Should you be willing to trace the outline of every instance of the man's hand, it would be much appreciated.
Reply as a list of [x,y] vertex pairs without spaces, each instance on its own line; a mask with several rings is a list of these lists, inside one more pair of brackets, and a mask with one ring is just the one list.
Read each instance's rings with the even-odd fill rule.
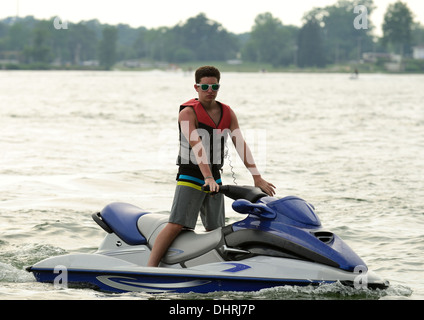
[[208,186],[211,193],[217,193],[219,190],[219,186],[216,182],[214,178],[211,176],[205,178],[205,183],[203,187],[204,187]]
[[264,192],[270,196],[274,196],[275,195],[275,191],[274,189],[276,188],[273,184],[268,182],[265,180],[259,175],[255,175],[253,176],[254,180],[254,184],[257,188],[258,187]]

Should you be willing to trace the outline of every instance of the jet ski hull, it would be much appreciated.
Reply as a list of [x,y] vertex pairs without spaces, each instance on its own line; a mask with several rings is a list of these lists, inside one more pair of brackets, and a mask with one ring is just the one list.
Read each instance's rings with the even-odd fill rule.
[[194,292],[199,293],[206,293],[218,291],[258,291],[263,289],[281,286],[306,286],[311,285],[315,286],[326,283],[340,282],[347,285],[356,286],[364,285],[369,288],[387,288],[388,284],[371,272],[362,273],[358,272],[354,273],[315,263],[290,259],[281,259],[270,257],[260,257],[252,258],[241,261],[229,261],[207,264],[191,268],[155,268],[143,267],[118,259],[101,255],[76,254],[50,258],[28,268],[39,282],[54,283],[61,286],[93,288],[100,291],[120,293],[129,292],[161,293],[165,292],[182,293]]

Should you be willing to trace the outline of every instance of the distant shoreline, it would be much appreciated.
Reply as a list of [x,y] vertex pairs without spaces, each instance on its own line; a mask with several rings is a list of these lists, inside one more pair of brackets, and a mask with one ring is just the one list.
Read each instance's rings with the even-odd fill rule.
[[[241,73],[245,72],[262,73],[340,73],[353,74],[356,68],[359,74],[376,74],[380,73],[387,74],[424,74],[424,70],[414,70],[390,71],[381,66],[367,63],[363,64],[354,64],[332,65],[322,68],[299,68],[294,66],[280,67],[273,67],[272,65],[255,63],[245,63],[237,65],[231,65],[225,62],[194,62],[177,65],[172,64],[166,65],[162,63],[160,66],[153,65],[149,67],[126,67],[121,63],[117,64],[109,70],[103,68],[98,66],[77,66],[73,65],[65,66],[57,66],[45,64],[0,64],[0,71],[11,71],[15,70],[19,71],[121,71],[130,72],[151,71],[155,70],[175,72],[189,72],[196,69],[199,65],[213,65],[217,67],[223,72],[232,72]],[[424,65],[424,60],[418,62]]]

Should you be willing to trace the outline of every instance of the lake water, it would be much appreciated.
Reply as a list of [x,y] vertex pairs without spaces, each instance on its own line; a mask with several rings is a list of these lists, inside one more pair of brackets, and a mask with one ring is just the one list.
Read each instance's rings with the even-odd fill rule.
[[[150,295],[142,293],[111,295],[87,289],[56,290],[52,285],[36,283],[25,267],[47,257],[68,252],[93,252],[103,239],[104,233],[90,218],[92,213],[115,201],[131,202],[147,211],[169,213],[174,191],[178,145],[177,117],[179,104],[195,97],[193,76],[178,72],[17,72],[0,71],[0,299],[204,299],[424,299],[424,175],[424,75],[360,75],[359,80],[351,80],[347,74],[299,74],[223,73],[219,98],[234,109],[264,178],[276,184],[278,196],[296,195],[305,198],[314,205],[324,226],[341,236],[363,259],[371,269],[391,282],[391,287],[383,292],[362,291],[331,285],[314,288],[282,287],[254,293],[215,293],[207,295]],[[224,170],[224,184],[233,184],[232,172],[237,184],[252,184],[251,178],[230,145],[229,155],[233,168],[233,173],[227,161]],[[231,199],[226,200],[228,224],[239,218],[231,209]]]

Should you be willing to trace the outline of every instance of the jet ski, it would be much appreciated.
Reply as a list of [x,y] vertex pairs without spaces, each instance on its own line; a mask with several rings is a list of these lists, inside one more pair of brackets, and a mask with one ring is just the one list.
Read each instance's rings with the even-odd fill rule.
[[126,203],[110,203],[102,211],[92,215],[93,219],[107,234],[97,251],[91,254],[69,254],[47,258],[26,269],[35,276],[36,281],[78,287],[87,287],[106,292],[136,292],[159,293],[168,292],[185,293],[189,292],[204,293],[219,291],[253,291],[280,286],[314,286],[337,282],[357,288],[386,289],[390,284],[369,270],[363,260],[337,235],[323,228],[313,206],[305,200],[295,196],[280,198],[268,196],[257,187],[229,185],[220,187],[220,192],[234,200],[232,206],[235,211],[245,215],[241,220],[221,228],[208,232],[185,230],[173,242],[157,268],[147,267],[147,262],[156,237],[168,221],[168,215],[146,212],[136,206]]

